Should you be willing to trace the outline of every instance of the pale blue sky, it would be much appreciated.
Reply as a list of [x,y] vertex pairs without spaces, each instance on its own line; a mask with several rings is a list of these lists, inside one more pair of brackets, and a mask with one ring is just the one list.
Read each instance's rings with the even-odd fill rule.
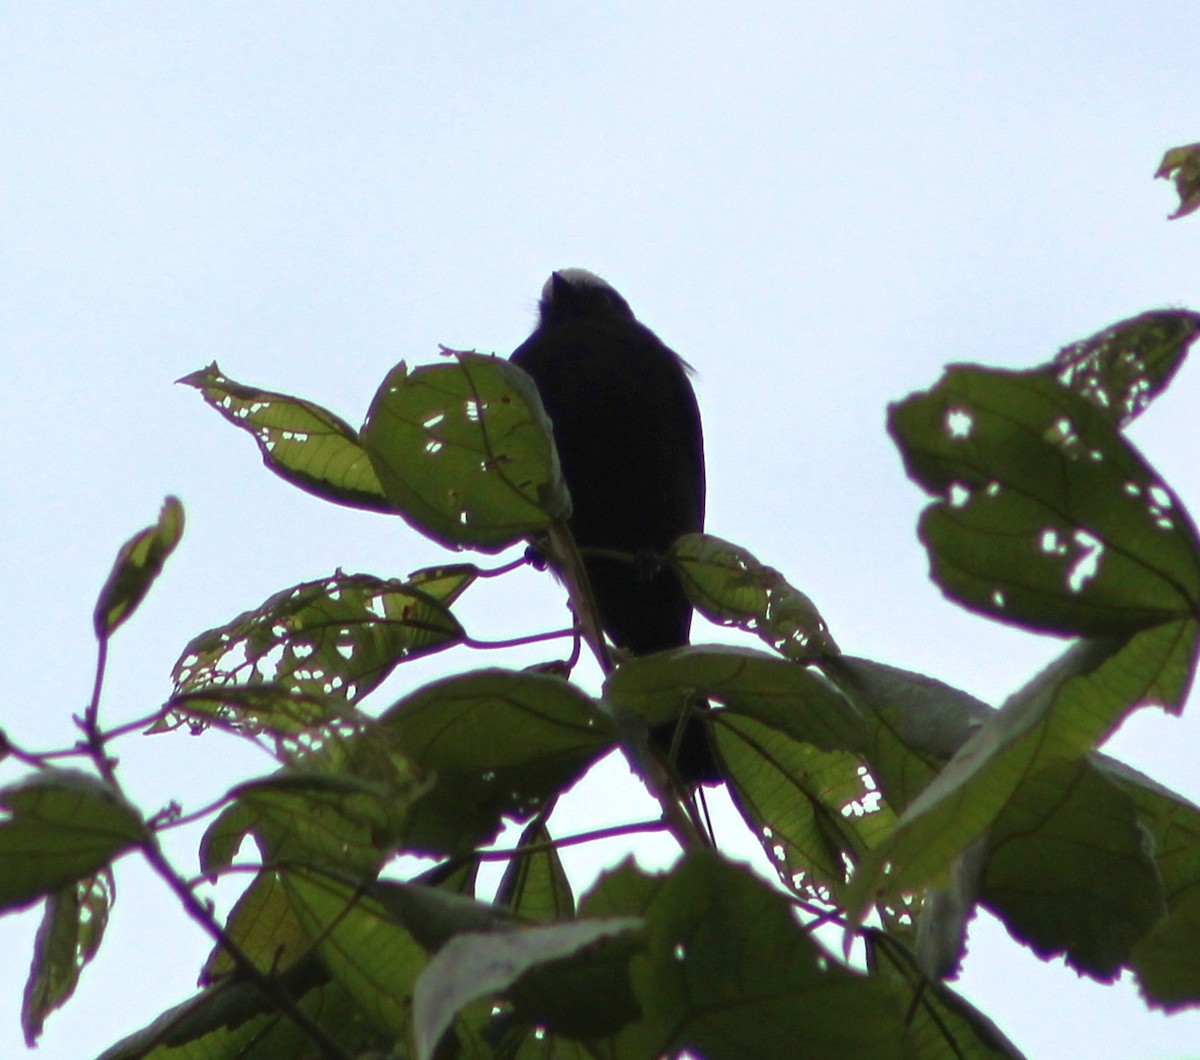
[[[156,591],[114,642],[105,714],[113,723],[152,710],[168,693],[168,670],[188,638],[291,584],[335,568],[399,575],[445,556],[396,521],[326,506],[269,476],[251,444],[172,380],[215,359],[233,378],[314,398],[357,424],[390,365],[433,358],[438,343],[509,352],[530,330],[540,285],[552,268],[581,264],[610,279],[642,319],[695,366],[708,446],[710,528],[779,567],[818,603],[843,649],[927,672],[996,702],[1054,655],[1061,645],[972,616],[945,601],[928,579],[913,524],[923,502],[882,429],[886,403],[934,382],[946,361],[1028,365],[1116,319],[1158,305],[1199,305],[1200,219],[1167,224],[1171,189],[1150,178],[1165,148],[1200,138],[1200,9],[1190,0],[1173,3],[881,2],[695,4],[0,3],[0,356],[7,441],[0,483],[8,502],[0,539],[10,589],[0,628],[5,669],[0,724],[25,746],[64,744],[91,688],[91,605],[119,544],[176,492],[188,511],[187,535]],[[976,930],[963,988],[1031,1057],[1194,1057],[1200,1017],[1147,1014],[1130,985],[1102,989],[1011,944],[1001,929]],[[119,901],[104,949],[67,1010],[51,1018],[39,1055],[54,1060],[90,1055],[189,992],[206,943],[145,871],[122,862]],[[127,742],[121,763],[132,793],[148,811],[181,794],[193,806],[268,763],[225,741],[177,736]],[[1132,433],[1147,456],[1193,508],[1200,506],[1200,375],[1192,364]],[[1200,720],[1145,714],[1117,736],[1116,753],[1196,799]],[[463,602],[472,633],[495,637],[555,626],[563,617],[550,579],[529,575],[530,610],[491,588]],[[24,1056],[16,1017],[35,916],[0,920],[0,1056]],[[388,687],[393,696],[448,667],[501,661],[455,654],[416,664]],[[185,867],[195,848],[192,835],[175,848]]]

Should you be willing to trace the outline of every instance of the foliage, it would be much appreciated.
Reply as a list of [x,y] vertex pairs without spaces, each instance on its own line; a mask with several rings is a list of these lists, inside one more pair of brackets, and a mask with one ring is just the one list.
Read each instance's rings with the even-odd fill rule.
[[[934,579],[951,600],[1003,622],[1071,638],[1060,657],[995,710],[929,677],[841,655],[814,602],[743,549],[707,534],[682,537],[668,554],[702,613],[769,646],[693,646],[610,664],[598,698],[570,682],[570,660],[534,670],[476,669],[431,683],[370,714],[361,703],[402,662],[471,642],[453,607],[484,570],[458,562],[399,579],[341,572],[289,588],[187,644],[175,669],[175,695],[148,720],[150,733],[219,727],[268,748],[279,769],[235,788],[212,810],[199,855],[206,881],[251,868],[254,876],[224,924],[164,858],[158,837],[179,811],[143,818],[124,795],[110,745],[145,724],[103,728],[98,705],[109,638],[140,603],[183,531],[178,501],[123,547],[94,611],[100,663],[77,754],[93,768],[83,773],[4,741],[30,773],[0,792],[0,910],[46,903],[22,1016],[31,1043],[100,949],[112,899],[112,864],[131,850],[143,856],[217,941],[196,996],[104,1053],[109,1060],[332,1056],[653,1058],[661,1055],[963,1058],[1018,1056],[1001,1032],[950,988],[972,910],[984,904],[1042,959],[1056,956],[1103,983],[1131,970],[1150,1004],[1168,1010],[1200,1002],[1200,809],[1095,750],[1132,711],[1149,704],[1180,711],[1193,681],[1200,637],[1200,539],[1182,503],[1122,432],[1168,384],[1200,330],[1198,313],[1150,311],[1109,327],[1028,372],[953,365],[934,387],[892,406],[888,425],[911,477],[932,496],[919,524]],[[253,435],[270,470],[324,500],[399,517],[448,548],[494,552],[532,540],[572,581],[579,558],[563,522],[571,510],[544,411],[529,380],[503,359],[448,350],[444,362],[389,373],[360,432],[317,404],[232,382],[215,365],[182,379],[231,422]],[[600,837],[559,835],[553,813],[556,798],[610,750],[623,750],[663,807],[656,828],[682,852],[671,871],[649,875],[627,860],[577,896],[559,858],[562,845]],[[698,716],[707,730],[731,797],[777,873],[767,882],[713,849],[696,802],[646,740],[650,727]],[[477,870],[486,856],[508,862],[496,894],[476,894]],[[433,856],[436,866],[416,879],[397,879],[398,854]],[[1193,154],[1180,147],[1163,162],[1189,196]],[[827,948],[813,929],[837,924],[856,963]],[[510,820],[526,822],[511,849],[485,853]]]

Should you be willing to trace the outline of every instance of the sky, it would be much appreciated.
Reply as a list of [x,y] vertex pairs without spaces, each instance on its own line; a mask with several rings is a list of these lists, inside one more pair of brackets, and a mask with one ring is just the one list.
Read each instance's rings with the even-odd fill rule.
[[[293,584],[343,569],[395,577],[450,557],[396,519],[326,505],[269,475],[252,444],[174,380],[215,360],[235,380],[311,398],[358,424],[389,367],[435,360],[438,344],[508,353],[532,330],[540,287],[553,268],[582,265],[609,279],[642,319],[694,366],[708,449],[708,528],[777,567],[818,604],[842,650],[933,675],[996,704],[1060,652],[1064,644],[969,614],[940,595],[914,532],[924,500],[883,429],[886,404],[933,384],[950,361],[1025,367],[1121,318],[1158,306],[1199,308],[1200,219],[1167,222],[1174,193],[1152,177],[1164,149],[1198,139],[1200,9],[1191,0],[1077,4],[939,0],[789,3],[105,3],[0,3],[0,405],[6,430],[0,546],[10,597],[0,614],[0,726],[25,748],[70,745],[93,682],[92,606],[118,547],[175,493],[187,509],[186,536],[153,593],[112,644],[102,718],[115,725],[155,710],[170,692],[169,670],[189,639]],[[1148,1012],[1130,982],[1104,988],[1023,950],[986,916],[975,923],[960,988],[1031,1057],[1178,1059],[1195,1055],[1200,1015]],[[207,941],[145,869],[128,858],[118,866],[118,898],[103,949],[65,1010],[50,1017],[38,1057],[90,1056],[191,993]],[[125,740],[119,770],[132,798],[148,813],[175,799],[194,809],[271,764],[232,740],[178,734]],[[1134,442],[1193,510],[1200,504],[1200,368],[1186,364],[1169,391],[1131,429]],[[1200,719],[1142,711],[1105,748],[1197,801]],[[461,616],[474,637],[498,639],[562,625],[564,604],[549,577],[529,571],[467,595]],[[36,913],[0,919],[0,1057],[26,1056],[17,1019]],[[569,800],[578,827],[648,812],[620,762],[609,762]],[[407,665],[369,703],[381,708],[427,679],[465,666],[518,665],[547,656],[545,647],[503,654],[456,652]],[[173,836],[169,850],[183,872],[195,871],[196,832]],[[635,848],[650,866],[668,855],[645,839],[600,851],[611,860]],[[575,856],[569,866],[582,887],[601,867]],[[745,641],[698,623],[693,639]],[[735,846],[736,821],[724,815],[717,828]]]

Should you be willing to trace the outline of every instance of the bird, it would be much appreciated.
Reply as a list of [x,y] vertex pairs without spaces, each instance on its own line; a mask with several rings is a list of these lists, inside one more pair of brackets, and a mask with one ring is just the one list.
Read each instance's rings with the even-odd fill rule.
[[[636,656],[687,645],[693,611],[677,572],[660,559],[679,536],[703,530],[706,488],[702,423],[687,363],[636,318],[627,301],[607,282],[586,269],[568,268],[553,272],[543,287],[535,330],[513,353],[510,360],[532,378],[550,420],[561,467],[573,504],[568,524],[582,555],[603,631],[617,647]],[[697,718],[685,729],[674,765],[680,777],[691,786],[720,779],[706,732]],[[663,751],[670,747],[675,727],[673,723],[652,730],[652,738]]]

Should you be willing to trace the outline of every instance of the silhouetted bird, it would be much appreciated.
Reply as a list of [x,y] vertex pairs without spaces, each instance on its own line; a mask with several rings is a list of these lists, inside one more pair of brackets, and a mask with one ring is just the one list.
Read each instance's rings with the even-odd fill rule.
[[[639,655],[687,644],[693,610],[673,569],[653,562],[681,535],[703,529],[705,484],[702,429],[698,409],[685,362],[636,319],[626,300],[599,277],[579,268],[554,272],[543,288],[538,328],[512,355],[512,361],[533,377],[551,422],[562,469],[574,506],[569,526],[582,552],[604,631],[617,646]],[[683,779],[693,783],[716,779],[716,770],[704,731],[698,723],[685,732],[676,765]],[[613,550],[634,557],[634,562],[590,554],[589,549]],[[668,747],[674,726],[664,726],[653,734],[660,745]]]

